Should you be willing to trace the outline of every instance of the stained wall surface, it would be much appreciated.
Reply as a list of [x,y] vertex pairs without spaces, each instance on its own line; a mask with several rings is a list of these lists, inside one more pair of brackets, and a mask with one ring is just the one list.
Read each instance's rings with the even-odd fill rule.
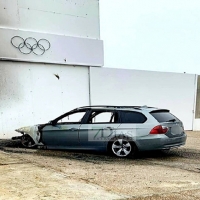
[[[40,123],[45,123],[72,109],[81,105],[89,105],[89,86],[88,67],[70,66],[66,67],[62,65],[39,64],[19,62],[1,62],[0,63],[0,138],[9,138],[12,136],[16,135],[15,129],[20,127],[32,125]],[[55,76],[58,75],[59,79]]]
[[[0,138],[9,138],[16,134],[15,129],[24,126],[40,123],[44,123],[73,108],[83,105],[89,105],[89,77],[88,72],[89,66],[95,66],[99,67],[103,65],[103,43],[100,39],[99,14],[99,0],[93,0],[14,0],[10,1],[6,0],[0,0],[0,103]],[[58,80],[55,75],[59,76]]]

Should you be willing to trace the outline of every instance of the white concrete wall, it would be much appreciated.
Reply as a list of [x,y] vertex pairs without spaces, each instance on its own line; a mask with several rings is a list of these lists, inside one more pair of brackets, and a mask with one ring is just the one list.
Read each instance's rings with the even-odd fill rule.
[[90,76],[91,104],[93,105],[97,104],[102,105],[145,105],[157,107],[162,108],[170,109],[172,113],[182,120],[184,124],[186,130],[192,130],[193,126],[194,112],[194,99],[196,91],[196,76],[191,74],[170,73],[134,70],[115,69],[103,68],[90,68]]
[[[88,66],[103,66],[103,43],[100,39],[99,20],[99,0],[16,0],[0,0],[0,101],[0,138],[9,138],[16,134],[15,129],[19,127],[33,124],[46,122],[69,110],[79,106],[89,104],[89,83]],[[50,49],[40,56],[31,53],[26,55],[21,53],[18,49],[12,46],[11,39],[15,36],[19,36],[25,39],[29,37],[33,37],[38,41],[43,38],[48,40],[51,45]],[[32,47],[35,41],[27,41]],[[58,74],[60,77],[59,81],[53,74]],[[23,40],[18,39],[23,47]]]
[[35,32],[40,32],[72,36],[77,37],[81,37],[98,39],[100,38],[99,15],[99,0],[33,0],[0,0],[0,27],[18,29],[23,30],[27,30]]
[[[103,66],[104,62],[103,43],[100,39],[99,14],[99,0],[44,0],[14,0],[10,1],[6,0],[0,0],[0,41],[1,45],[0,52],[0,60],[16,60],[32,62],[53,63],[69,65],[92,66]],[[51,48],[42,55],[36,55],[32,52],[40,54],[44,51],[40,49],[47,49],[49,46],[48,42],[43,41],[39,43],[36,43],[41,39],[48,39]],[[21,52],[30,52],[30,54],[24,54]],[[34,52],[29,51],[32,46]],[[18,38],[13,39],[16,35]],[[12,40],[16,48],[12,44]]]
[[196,118],[198,119],[194,119],[193,130],[196,131],[200,131],[200,119]]
[[[85,67],[44,64],[39,64],[19,62],[6,62],[0,61],[0,138],[9,138],[17,134],[13,131],[20,127],[40,123],[44,123],[73,108],[89,104],[96,105],[145,105],[168,109],[183,121],[186,130],[192,130],[194,115],[193,111],[194,107],[194,100],[196,89],[196,76],[189,74],[168,73],[118,69],[100,68],[90,67],[92,68]],[[195,120],[194,129],[199,131],[199,121]],[[61,79],[57,79],[54,74],[58,74]]]
[[[89,82],[88,67],[66,66],[61,65],[39,64],[19,62],[6,62],[0,61],[0,138],[9,138],[16,135],[15,129],[24,126],[47,122],[52,119],[70,110],[80,106],[89,104]],[[53,74],[58,74],[60,77],[59,81]]]
[[[0,28],[0,42],[1,46],[0,51],[0,60],[16,60],[33,62],[52,63],[68,65],[96,66],[103,66],[103,42],[100,40],[85,38],[66,36],[51,34],[34,32],[9,29]],[[42,41],[38,44],[44,46],[36,46],[39,39],[47,39]],[[26,41],[27,47],[24,44],[24,40],[30,38]],[[33,52],[40,54],[45,53],[42,55],[35,55]],[[33,51],[31,53],[31,46],[33,47]],[[43,47],[48,50],[43,51]],[[21,48],[19,49],[15,47]],[[28,53],[30,54],[23,54]]]

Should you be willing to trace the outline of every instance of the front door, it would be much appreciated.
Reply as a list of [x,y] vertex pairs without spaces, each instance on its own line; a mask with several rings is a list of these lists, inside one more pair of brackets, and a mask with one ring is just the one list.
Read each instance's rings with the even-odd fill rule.
[[68,115],[61,117],[63,118],[58,118],[58,121],[53,125],[49,124],[45,126],[42,130],[42,142],[49,148],[66,149],[77,148],[80,146],[79,137],[79,129],[81,125],[81,121],[84,115],[85,115],[85,111],[83,112],[84,111],[80,112],[71,113]]

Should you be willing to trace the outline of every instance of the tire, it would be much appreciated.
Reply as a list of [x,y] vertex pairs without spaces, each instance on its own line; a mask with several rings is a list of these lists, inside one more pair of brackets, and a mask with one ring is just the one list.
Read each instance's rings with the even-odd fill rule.
[[28,148],[35,148],[36,146],[36,145],[33,139],[28,135],[23,135],[21,139],[21,143],[23,147]]
[[135,156],[137,152],[137,148],[134,142],[129,139],[129,138],[121,136],[120,136],[113,138],[108,144],[108,152],[112,155],[116,156],[117,157],[123,158],[128,157],[133,157]]

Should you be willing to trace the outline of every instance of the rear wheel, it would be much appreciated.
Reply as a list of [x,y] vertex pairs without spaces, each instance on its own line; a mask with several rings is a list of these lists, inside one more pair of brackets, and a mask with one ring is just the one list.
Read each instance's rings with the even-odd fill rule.
[[21,143],[23,147],[30,148],[36,147],[36,145],[33,139],[28,135],[23,135],[21,139]]
[[136,153],[137,148],[136,147],[134,143],[127,138],[123,137],[118,137],[109,142],[108,147],[109,152],[118,157],[127,157],[134,156]]

